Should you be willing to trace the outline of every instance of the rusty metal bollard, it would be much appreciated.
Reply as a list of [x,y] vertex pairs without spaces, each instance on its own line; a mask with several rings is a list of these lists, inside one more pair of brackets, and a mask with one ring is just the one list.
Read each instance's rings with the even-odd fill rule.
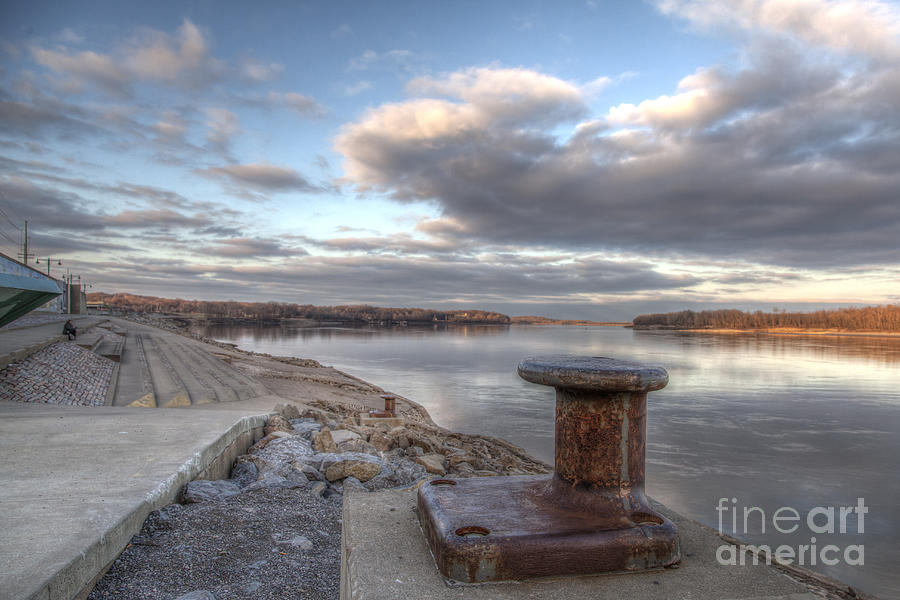
[[384,401],[384,410],[380,411],[376,409],[372,409],[367,412],[370,417],[383,418],[392,418],[396,416],[396,396],[392,394],[384,394],[380,396]]
[[518,365],[518,374],[527,381],[556,387],[555,467],[552,476],[516,476],[433,480],[419,489],[417,514],[441,573],[450,579],[463,582],[514,580],[544,576],[642,570],[669,566],[681,560],[676,526],[652,508],[644,492],[646,392],[664,388],[668,381],[666,370],[607,358],[558,355],[527,358]]
[[396,413],[396,396],[391,394],[385,394],[381,396],[385,402],[385,406],[384,411],[394,417]]

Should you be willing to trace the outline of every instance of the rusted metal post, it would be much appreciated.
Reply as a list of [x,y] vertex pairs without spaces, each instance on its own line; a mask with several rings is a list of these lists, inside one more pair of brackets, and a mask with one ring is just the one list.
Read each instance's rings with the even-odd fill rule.
[[384,401],[384,410],[380,411],[376,409],[372,409],[368,413],[370,417],[385,418],[391,418],[396,417],[396,396],[392,394],[384,394],[380,396]]
[[389,414],[391,417],[395,416],[396,408],[396,396],[389,394],[385,394],[381,396],[384,400],[385,404],[384,407],[384,412]]
[[607,358],[561,355],[527,358],[518,365],[518,374],[527,381],[556,387],[556,423],[555,468],[552,476],[501,477],[449,480],[419,488],[419,517],[441,572],[450,579],[466,582],[495,581],[554,575],[626,571],[668,566],[681,560],[675,525],[652,508],[644,493],[646,392],[663,388],[669,380],[666,370]]

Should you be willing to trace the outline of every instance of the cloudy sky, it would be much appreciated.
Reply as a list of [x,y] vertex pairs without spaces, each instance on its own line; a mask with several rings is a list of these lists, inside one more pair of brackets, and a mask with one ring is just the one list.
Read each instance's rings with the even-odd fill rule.
[[620,320],[644,311],[723,306],[771,309],[900,302],[900,4],[863,0],[588,2],[89,2],[45,3],[11,0],[0,9],[0,253],[20,253],[21,226],[28,219],[31,262],[51,256],[98,290],[187,298],[494,309],[509,313]]

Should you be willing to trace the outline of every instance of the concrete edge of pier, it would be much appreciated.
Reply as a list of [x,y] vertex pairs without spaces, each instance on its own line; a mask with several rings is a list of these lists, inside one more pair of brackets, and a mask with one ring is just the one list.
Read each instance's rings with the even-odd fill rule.
[[696,600],[817,600],[824,596],[812,593],[810,589],[834,592],[826,578],[799,568],[789,574],[778,565],[754,564],[749,557],[745,566],[720,565],[716,558],[716,548],[729,542],[712,529],[680,515],[658,503],[653,505],[678,526],[683,560],[677,569],[659,569],[640,572],[585,576],[554,577],[515,582],[465,585],[448,583],[439,572],[418,521],[416,505],[416,489],[351,495],[344,498],[341,549],[341,600],[388,600],[396,598],[427,598],[435,600],[509,600],[525,598],[532,600],[611,600],[630,597],[651,600],[689,597]]

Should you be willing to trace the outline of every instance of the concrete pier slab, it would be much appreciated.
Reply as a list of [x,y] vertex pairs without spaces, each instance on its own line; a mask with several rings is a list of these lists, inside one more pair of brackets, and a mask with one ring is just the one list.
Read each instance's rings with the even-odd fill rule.
[[145,410],[116,407],[73,407],[0,402],[0,506],[0,596],[18,599],[70,599],[80,592],[124,547],[139,530],[148,513],[174,501],[184,485],[214,465],[218,456],[235,452],[236,442],[246,446],[262,435],[262,426],[278,398],[268,397],[257,402],[231,406],[224,410],[165,409]]
[[472,585],[448,585],[439,573],[415,515],[416,491],[389,491],[379,493],[355,494],[345,497],[343,512],[341,587],[341,600],[392,600],[398,598],[428,598],[432,600],[526,599],[535,600],[616,600],[622,598],[658,599],[687,598],[694,600],[815,600],[804,586],[773,567],[764,565],[722,566],[716,561],[716,550],[723,542],[714,531],[682,517],[660,505],[654,505],[676,523],[680,534],[683,558],[680,568],[623,574],[550,578],[519,582]]

